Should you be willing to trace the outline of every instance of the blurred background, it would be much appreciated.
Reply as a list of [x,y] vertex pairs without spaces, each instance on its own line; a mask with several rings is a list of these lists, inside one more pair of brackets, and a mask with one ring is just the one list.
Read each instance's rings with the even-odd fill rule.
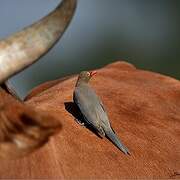
[[[15,87],[17,93],[23,98],[31,89],[39,84],[49,80],[53,80],[70,74],[77,73],[82,70],[98,68],[117,60],[123,60],[132,63],[137,67],[152,71],[158,72],[180,79],[180,0],[95,0],[78,0],[78,7],[72,22],[63,37],[50,52],[30,67],[10,79],[10,83]],[[24,27],[40,19],[51,11],[56,7],[60,0],[10,0],[1,0],[0,3],[0,38],[4,38],[12,33],[20,30]]]

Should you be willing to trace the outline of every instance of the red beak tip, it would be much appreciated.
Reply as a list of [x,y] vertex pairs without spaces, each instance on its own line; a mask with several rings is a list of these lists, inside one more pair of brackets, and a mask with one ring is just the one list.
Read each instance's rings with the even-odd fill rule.
[[92,76],[96,75],[97,73],[97,71],[91,71],[90,74]]

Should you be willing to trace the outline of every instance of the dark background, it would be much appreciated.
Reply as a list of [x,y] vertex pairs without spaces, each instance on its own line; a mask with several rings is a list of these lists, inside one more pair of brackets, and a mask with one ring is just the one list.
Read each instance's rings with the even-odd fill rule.
[[[180,0],[79,0],[78,8],[71,24],[61,40],[50,52],[39,61],[27,69],[9,80],[23,98],[30,89],[45,81],[59,78],[73,73],[77,73],[82,70],[97,68],[117,60],[124,60],[132,63],[138,67],[148,70],[158,72],[180,79]],[[0,37],[3,38],[14,32],[18,31],[22,28],[32,23],[45,15],[55,8],[59,2],[58,0],[0,0]]]

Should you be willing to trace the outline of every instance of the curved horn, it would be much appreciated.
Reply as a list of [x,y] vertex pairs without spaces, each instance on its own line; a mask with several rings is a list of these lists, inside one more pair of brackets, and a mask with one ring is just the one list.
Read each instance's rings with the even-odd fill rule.
[[77,0],[63,0],[61,4],[53,11],[48,15],[43,18],[37,22],[17,33],[5,39],[0,41],[0,83],[4,81],[11,76],[16,73],[23,69],[37,60],[41,56],[47,52],[56,42],[60,38],[67,27],[69,23],[72,18],[77,4]]

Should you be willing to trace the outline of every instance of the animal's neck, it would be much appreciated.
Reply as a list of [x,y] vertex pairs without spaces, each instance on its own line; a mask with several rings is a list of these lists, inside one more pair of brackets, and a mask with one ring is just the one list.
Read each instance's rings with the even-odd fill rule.
[[87,82],[83,79],[78,79],[78,81],[76,83],[76,88],[78,86],[87,85],[89,83]]

